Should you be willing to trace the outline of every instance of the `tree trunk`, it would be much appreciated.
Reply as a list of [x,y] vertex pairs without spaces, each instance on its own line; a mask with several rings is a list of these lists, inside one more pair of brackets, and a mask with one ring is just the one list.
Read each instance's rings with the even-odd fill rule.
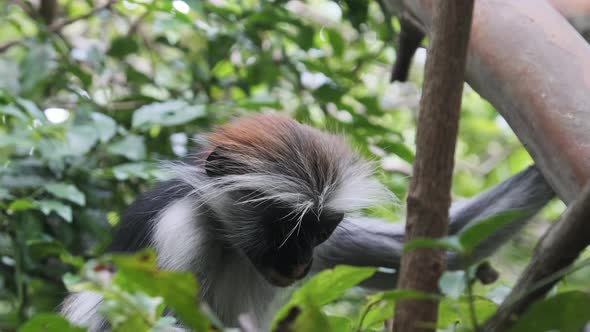
[[[472,0],[463,1],[439,1],[434,11],[433,30],[426,66],[423,92],[418,123],[416,144],[417,148],[412,180],[409,188],[406,230],[406,241],[422,237],[438,238],[447,235],[448,211],[451,202],[450,193],[462,90],[473,4]],[[402,257],[398,288],[411,289],[431,293],[438,293],[438,280],[446,268],[444,249],[422,248],[405,253]],[[393,331],[416,331],[435,330],[439,304],[435,301],[421,300],[405,300],[396,303]]]

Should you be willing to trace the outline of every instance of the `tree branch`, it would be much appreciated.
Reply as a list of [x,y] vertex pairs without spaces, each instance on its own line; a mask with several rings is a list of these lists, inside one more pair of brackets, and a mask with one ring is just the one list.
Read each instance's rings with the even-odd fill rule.
[[[568,203],[580,192],[582,184],[590,179],[590,146],[588,139],[590,128],[590,113],[586,109],[590,102],[590,96],[587,92],[590,74],[590,46],[560,13],[574,16],[579,6],[589,7],[586,0],[552,0],[548,1],[532,0],[487,0],[475,2],[473,29],[470,41],[466,73],[468,83],[502,114],[530,153],[538,166],[564,202]],[[439,1],[433,0],[387,0],[389,5],[397,14],[417,18],[427,35],[432,28],[433,5]]]
[[536,247],[533,257],[513,289],[494,315],[485,324],[484,331],[505,331],[515,322],[516,318],[526,310],[530,304],[544,296],[561,278],[550,278],[555,273],[566,268],[576,260],[581,252],[590,244],[590,189],[590,185],[587,185],[578,199],[574,201],[559,221],[553,224],[546,232]]
[[[94,8],[87,13],[73,18],[68,19],[55,22],[47,27],[47,32],[52,33],[58,33],[66,26],[76,22],[80,20],[83,20],[88,18],[103,10],[111,7],[117,0],[110,0],[103,5]],[[13,47],[21,44],[25,41],[32,37],[25,37],[23,38],[14,40],[3,43],[5,44],[0,44],[0,53],[2,53]]]
[[[449,211],[450,218],[449,235],[456,235],[464,229],[498,213],[517,209],[523,213],[516,219],[499,229],[487,239],[478,245],[473,253],[473,262],[478,261],[492,254],[522,228],[543,207],[556,195],[537,169],[531,166],[526,170],[470,199],[454,203]],[[342,264],[358,266],[376,266],[399,270],[401,254],[404,243],[404,228],[402,224],[361,217],[350,217],[343,220],[328,240],[316,249],[313,270],[316,272]],[[392,272],[381,271],[365,283],[367,287],[379,289],[393,289],[396,284],[395,276]],[[453,252],[447,252],[447,269],[452,270],[461,269],[465,266],[460,256]]]
[[86,19],[94,15],[103,10],[108,9],[118,0],[109,0],[104,4],[100,6],[94,8],[85,14],[72,18],[64,20],[60,22],[56,22],[48,27],[48,32],[54,32],[61,31],[64,27],[80,20]]
[[[455,150],[458,128],[461,98],[473,7],[473,0],[441,1],[436,3],[433,20],[433,31],[425,69],[425,77],[417,130],[416,147],[416,157],[413,168],[413,175],[407,200],[406,241],[421,237],[440,238],[447,234],[448,214]],[[423,292],[438,293],[438,280],[446,268],[445,253],[442,249],[422,248],[405,253],[402,257],[398,288],[403,289],[412,289]],[[393,331],[435,331],[438,313],[438,302],[430,300],[420,300],[413,299],[396,302]]]
[[57,10],[57,0],[41,0],[39,8],[39,13],[43,19],[46,25],[49,25],[53,23]]
[[586,0],[549,0],[555,9],[559,11],[586,40],[590,41],[590,2]]

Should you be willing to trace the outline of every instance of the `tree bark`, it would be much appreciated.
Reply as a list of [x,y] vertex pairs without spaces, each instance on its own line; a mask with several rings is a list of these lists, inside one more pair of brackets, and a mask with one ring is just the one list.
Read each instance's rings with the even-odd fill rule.
[[[412,180],[409,188],[406,230],[406,241],[421,237],[439,238],[447,235],[448,211],[451,202],[450,193],[462,90],[467,50],[473,7],[473,0],[462,1],[439,1],[434,9],[433,30],[425,71],[424,85],[418,122],[416,144],[417,148]],[[445,250],[430,248],[421,248],[406,253],[402,257],[398,288],[411,289],[431,293],[438,293],[438,280],[446,268]],[[435,331],[439,304],[435,301],[417,300],[406,300],[396,303],[393,327],[393,331]]]
[[44,22],[48,26],[52,24],[55,18],[57,10],[57,0],[41,0],[39,9],[39,13],[41,16]]
[[549,0],[555,9],[559,11],[586,40],[590,42],[590,1],[584,0]]
[[[539,0],[487,0],[476,2],[475,6],[466,73],[468,83],[485,98],[492,103],[505,118],[527,149],[546,178],[564,202],[569,203],[580,192],[583,185],[590,177],[590,112],[587,107],[590,103],[590,46],[556,9],[573,18],[577,8],[588,8],[586,0],[551,0],[551,2]],[[411,17],[428,35],[432,29],[434,0],[386,0],[398,16]]]
[[588,185],[577,200],[573,202],[560,220],[552,225],[537,245],[532,259],[513,289],[494,315],[485,324],[484,331],[506,331],[518,317],[527,309],[530,304],[544,296],[561,278],[550,278],[555,273],[567,267],[575,261],[579,255],[590,243],[590,185]]

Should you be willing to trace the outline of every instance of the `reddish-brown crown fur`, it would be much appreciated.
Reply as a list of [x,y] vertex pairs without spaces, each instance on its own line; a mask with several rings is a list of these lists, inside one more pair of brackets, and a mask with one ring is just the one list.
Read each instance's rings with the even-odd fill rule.
[[277,114],[258,115],[245,117],[219,127],[208,136],[208,144],[207,151],[212,151],[219,147],[223,148],[225,157],[240,163],[243,167],[244,171],[282,174],[299,178],[305,180],[312,185],[313,189],[321,191],[323,186],[332,184],[340,178],[342,168],[358,161],[354,154],[340,138],[301,124],[285,116]]

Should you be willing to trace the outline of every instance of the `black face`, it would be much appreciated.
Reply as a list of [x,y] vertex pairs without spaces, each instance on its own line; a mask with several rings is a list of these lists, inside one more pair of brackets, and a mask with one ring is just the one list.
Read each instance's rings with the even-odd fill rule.
[[[247,210],[257,214],[256,221],[261,231],[256,238],[252,238],[251,241],[259,241],[258,245],[252,247],[257,249],[245,249],[244,251],[248,257],[261,274],[273,285],[285,287],[306,276],[311,267],[314,248],[328,238],[343,218],[343,214],[324,210],[317,216],[317,212],[311,211],[303,216],[300,226],[288,237],[293,228],[297,225],[300,215],[294,215],[293,210],[283,203],[272,201],[266,201],[262,203],[248,203]],[[253,198],[252,193],[241,197]],[[252,217],[248,222],[254,222]]]

